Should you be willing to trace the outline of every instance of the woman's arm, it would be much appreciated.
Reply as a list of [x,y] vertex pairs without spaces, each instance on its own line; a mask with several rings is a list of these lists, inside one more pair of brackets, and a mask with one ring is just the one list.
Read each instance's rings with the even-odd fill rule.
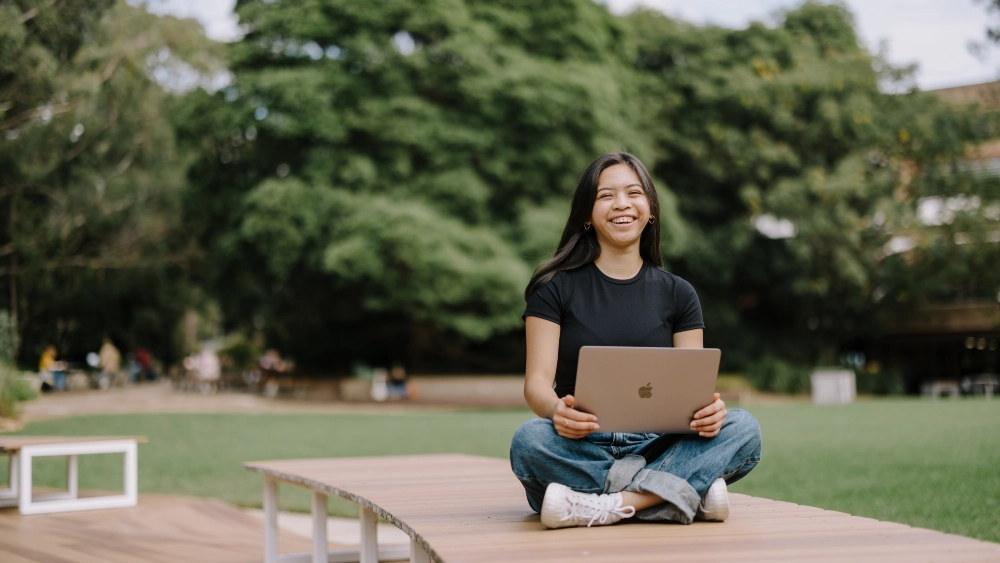
[[[709,438],[718,435],[725,421],[727,414],[724,401],[720,400],[720,394],[714,393],[713,403],[695,413],[690,429],[698,431],[700,436]],[[703,348],[703,329],[696,329],[673,334],[673,347],[678,348]]]
[[676,333],[673,334],[673,348],[704,348],[703,341],[704,329],[700,328]]
[[538,317],[528,316],[526,320],[526,366],[524,396],[528,405],[537,416],[552,419],[556,431],[560,436],[576,439],[581,438],[598,429],[596,417],[573,409],[574,398],[570,395],[558,399],[553,387],[558,357],[560,333],[560,325]]

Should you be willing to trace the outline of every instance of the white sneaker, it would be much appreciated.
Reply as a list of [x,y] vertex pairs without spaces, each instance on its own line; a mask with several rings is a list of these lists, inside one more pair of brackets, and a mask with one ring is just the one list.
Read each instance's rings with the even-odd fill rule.
[[634,515],[636,510],[632,507],[622,507],[622,497],[620,493],[606,494],[593,494],[576,492],[562,484],[550,483],[546,489],[541,512],[541,522],[548,528],[557,528],[579,526],[605,525],[612,524]]
[[695,520],[714,521],[721,522],[727,520],[729,513],[729,507],[727,487],[724,479],[720,478],[713,482],[708,491],[702,499],[697,509]]

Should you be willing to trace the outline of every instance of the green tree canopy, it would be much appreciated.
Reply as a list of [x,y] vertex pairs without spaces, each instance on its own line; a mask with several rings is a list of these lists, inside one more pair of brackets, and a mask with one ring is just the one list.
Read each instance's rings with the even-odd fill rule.
[[[961,168],[969,144],[987,138],[995,129],[967,108],[950,108],[934,96],[916,91],[887,95],[879,87],[899,74],[859,46],[850,14],[840,6],[806,2],[773,28],[756,23],[743,30],[695,27],[646,10],[628,16],[638,41],[637,64],[647,75],[647,107],[658,127],[656,174],[667,179],[679,199],[680,214],[693,224],[692,242],[674,266],[699,288],[709,324],[708,341],[725,347],[737,366],[767,348],[804,361],[833,361],[837,346],[858,336],[878,333],[880,317],[908,294],[894,290],[902,285],[919,286],[924,298],[941,297],[921,281],[913,282],[915,255],[886,251],[895,237],[912,232],[950,250],[955,244],[937,236],[937,229],[917,221],[918,206],[928,196],[993,190],[982,198],[997,201],[996,191]],[[976,250],[996,255],[996,248],[980,237]],[[998,224],[980,216],[984,228]]]
[[[932,256],[962,256],[940,226],[921,223],[918,212],[927,198],[978,193],[979,208],[967,218],[987,233],[995,191],[961,166],[967,146],[993,134],[990,120],[917,91],[889,95],[880,86],[905,76],[859,46],[851,15],[841,6],[807,2],[771,27],[755,23],[741,30],[694,26],[645,9],[620,18],[590,0],[497,3],[472,0],[278,3],[244,0],[236,5],[246,36],[230,48],[234,83],[220,94],[192,93],[172,112],[184,142],[200,157],[192,169],[185,216],[214,263],[204,271],[233,327],[264,326],[271,338],[301,358],[340,367],[354,359],[407,359],[411,365],[519,369],[519,311],[518,291],[558,238],[578,174],[597,154],[627,149],[646,161],[661,189],[667,267],[689,279],[702,295],[710,343],[726,348],[728,365],[737,368],[766,350],[791,354],[804,363],[833,355],[838,345],[879,329],[879,319],[907,300],[940,298],[941,288],[993,255],[995,245],[963,246],[968,258],[942,273]],[[990,275],[979,275],[976,288],[996,283]],[[910,283],[918,270],[936,281]],[[925,242],[899,253],[909,239]]]
[[646,9],[617,17],[592,0],[509,0],[237,1],[244,38],[224,47],[232,79],[227,87],[174,93],[221,75],[220,51],[193,22],[157,17],[121,1],[87,0],[66,7],[26,0],[0,3],[0,144],[0,265],[28,348],[54,341],[84,351],[106,331],[126,344],[168,340],[184,308],[202,294],[219,304],[227,329],[258,332],[306,368],[344,372],[353,361],[404,361],[411,369],[516,371],[523,365],[522,292],[532,270],[554,251],[579,174],[597,155],[619,149],[634,153],[648,165],[659,187],[666,267],[692,282],[702,298],[709,344],[724,348],[726,369],[738,369],[767,352],[805,363],[831,360],[840,346],[879,333],[882,320],[917,302],[993,296],[999,289],[1000,189],[968,160],[970,148],[999,134],[992,112],[947,106],[934,96],[905,87],[906,69],[893,68],[859,46],[851,15],[841,6],[808,1],[770,25],[754,23],[741,30],[692,25]]
[[[625,23],[591,1],[548,2],[369,2],[330,1],[276,6],[263,2],[238,2],[237,11],[248,35],[232,47],[233,85],[217,95],[193,94],[177,113],[183,137],[206,148],[206,157],[195,166],[188,218],[219,262],[213,282],[224,288],[226,318],[248,326],[254,317],[266,319],[269,334],[298,357],[354,359],[402,358],[419,367],[448,360],[458,366],[476,364],[471,350],[486,345],[495,368],[516,369],[520,359],[502,352],[505,338],[518,339],[523,288],[533,267],[554,249],[579,172],[598,154],[623,147],[641,154],[649,150],[648,136],[639,125],[637,75],[625,62],[630,56]],[[683,222],[667,204],[668,235],[678,239]]]
[[9,309],[17,315],[26,348],[21,359],[31,363],[46,344],[55,343],[67,354],[96,349],[105,334],[126,347],[145,345],[167,355],[171,333],[187,300],[182,291],[182,272],[176,268],[190,262],[192,241],[179,228],[179,195],[184,185],[184,166],[174,149],[173,127],[166,118],[164,86],[223,69],[197,24],[152,15],[122,2],[94,0],[59,5],[41,2],[0,2],[0,220],[4,239],[0,251],[6,262],[3,272],[11,300]]

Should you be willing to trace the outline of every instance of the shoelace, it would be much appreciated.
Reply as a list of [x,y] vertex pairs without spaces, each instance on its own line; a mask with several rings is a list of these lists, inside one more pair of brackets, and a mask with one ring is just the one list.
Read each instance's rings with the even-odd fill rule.
[[569,514],[561,519],[563,521],[572,519],[577,517],[586,518],[589,511],[593,512],[586,527],[591,527],[595,521],[601,524],[606,524],[611,518],[613,514],[623,518],[632,516],[636,513],[634,507],[620,508],[619,504],[612,505],[616,497],[608,496],[602,496],[587,494],[576,494],[567,499],[570,505]]

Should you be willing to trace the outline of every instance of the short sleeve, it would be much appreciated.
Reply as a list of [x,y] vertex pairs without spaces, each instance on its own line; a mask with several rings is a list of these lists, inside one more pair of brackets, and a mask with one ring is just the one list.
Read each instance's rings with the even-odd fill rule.
[[674,333],[687,331],[705,327],[699,299],[696,292],[690,283],[678,277],[676,281],[674,289],[675,307],[675,316],[672,329]]
[[561,271],[548,282],[528,297],[526,307],[522,319],[531,316],[538,317],[561,325],[564,303],[562,287],[563,276]]

